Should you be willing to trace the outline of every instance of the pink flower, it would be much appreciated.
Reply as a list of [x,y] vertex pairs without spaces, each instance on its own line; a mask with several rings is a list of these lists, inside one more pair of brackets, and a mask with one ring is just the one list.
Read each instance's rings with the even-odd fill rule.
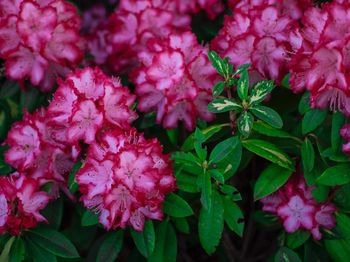
[[345,124],[340,131],[340,134],[342,138],[346,141],[346,143],[342,145],[342,148],[343,152],[349,155],[350,155],[350,124]]
[[63,126],[66,131],[66,143],[74,144],[82,140],[87,144],[91,144],[100,130],[110,125],[118,127],[129,127],[130,123],[137,118],[136,113],[129,108],[135,100],[135,96],[131,95],[127,88],[122,87],[118,79],[112,79],[103,74],[100,69],[84,68],[86,69],[76,71],[68,75],[66,81],[59,81],[59,87],[54,96],[49,106],[48,111],[53,126]]
[[87,208],[91,209],[100,214],[99,221],[106,229],[115,229],[119,227],[124,228],[130,224],[136,231],[142,231],[145,219],[162,219],[161,203],[163,202],[165,194],[172,192],[175,188],[175,180],[170,162],[170,156],[162,154],[162,148],[156,139],[150,140],[146,140],[142,134],[138,134],[133,128],[128,131],[117,130],[104,133],[99,140],[90,145],[87,157],[83,166],[76,175],[77,182],[82,193],[82,200]]
[[275,214],[283,223],[284,228],[288,233],[292,233],[298,230],[309,230],[316,240],[320,240],[322,236],[320,232],[320,228],[323,227],[327,229],[332,229],[336,223],[334,215],[336,211],[335,206],[327,202],[325,203],[319,203],[314,200],[311,191],[313,188],[306,185],[304,178],[299,174],[293,174],[292,176],[286,184],[276,192],[260,200],[263,205],[262,210]]
[[43,91],[50,91],[54,85],[56,76],[66,74],[69,69],[77,66],[82,58],[82,43],[79,33],[80,20],[75,7],[71,4],[63,0],[46,1],[42,0],[24,0],[12,1],[4,0],[2,2],[0,18],[0,58],[5,59],[5,69],[7,77],[22,82],[29,78],[32,84],[39,87]]
[[340,111],[350,117],[350,98],[349,79],[348,71],[350,66],[348,41],[350,38],[350,32],[349,28],[350,24],[350,7],[349,2],[335,1],[331,3],[322,4],[322,9],[316,8],[310,8],[306,11],[302,20],[303,26],[300,34],[301,42],[289,65],[291,72],[290,84],[294,92],[300,92],[306,90],[310,91],[311,97],[311,106],[315,108],[329,108],[333,111]]
[[[251,71],[259,74],[258,79],[272,79],[280,83],[288,71],[287,65],[289,53],[293,51],[291,42],[295,43],[296,39],[292,38],[294,30],[298,27],[298,20],[301,16],[301,5],[296,4],[300,1],[254,0],[250,0],[238,1],[234,0],[229,3],[233,11],[234,15],[225,17],[223,27],[211,43],[212,48],[224,57],[229,57],[231,63],[233,63],[236,67],[242,64],[251,64]],[[306,1],[310,5],[312,1]]]
[[136,93],[140,98],[138,109],[144,112],[157,111],[157,122],[162,123],[165,128],[175,128],[180,120],[185,123],[185,127],[189,130],[193,130],[196,118],[199,117],[206,121],[211,121],[214,116],[207,111],[207,106],[211,99],[211,92],[212,88],[219,79],[207,56],[207,48],[203,47],[198,44],[195,36],[189,32],[185,32],[181,34],[172,34],[166,39],[160,41],[153,39],[148,42],[148,50],[139,54],[140,59],[142,62],[141,66],[134,71],[132,75],[132,79],[136,85]]
[[22,173],[14,173],[7,177],[4,176],[0,177],[0,234],[9,233],[13,235],[20,235],[23,230],[29,229],[35,227],[38,222],[46,222],[46,219],[38,212],[46,207],[50,199],[49,194],[40,190],[39,183],[35,180]]

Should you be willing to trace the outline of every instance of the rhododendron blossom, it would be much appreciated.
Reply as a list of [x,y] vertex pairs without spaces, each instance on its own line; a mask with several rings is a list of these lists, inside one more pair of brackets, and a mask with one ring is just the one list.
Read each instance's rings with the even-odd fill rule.
[[122,86],[119,80],[114,78],[109,78],[99,69],[86,68],[82,70],[78,70],[68,75],[66,81],[59,81],[59,87],[55,94],[48,108],[48,115],[51,119],[52,125],[61,126],[66,130],[65,135],[66,142],[70,144],[74,144],[80,141],[90,144],[94,142],[97,134],[102,128],[114,127],[128,128],[131,122],[136,119],[137,114],[129,108],[134,102],[135,96],[130,94],[128,89]]
[[203,47],[198,44],[195,35],[189,32],[179,34],[171,34],[167,39],[161,40],[152,39],[148,43],[148,50],[143,52],[139,55],[142,65],[133,72],[132,76],[133,80],[136,85],[136,93],[140,98],[138,109],[143,112],[157,111],[157,122],[162,123],[165,128],[175,128],[180,120],[188,130],[192,130],[195,126],[196,116],[206,121],[212,121],[213,115],[207,112],[207,106],[211,99],[212,88],[218,77],[207,56],[207,48]]
[[[49,181],[54,182],[55,189],[58,189],[57,186],[67,187],[67,177],[75,161],[79,154],[80,150],[78,145],[69,146],[65,144],[64,129],[52,126],[49,122],[51,120],[47,117],[45,109],[38,109],[34,114],[25,113],[23,120],[15,123],[9,132],[5,143],[9,145],[9,149],[5,154],[5,158],[6,162],[14,167],[21,172],[25,173],[32,178],[37,180],[40,184],[44,184]],[[58,192],[52,192],[57,195]]]
[[63,75],[78,64],[82,58],[82,43],[79,33],[80,19],[74,6],[66,1],[62,0],[54,0],[50,1],[38,0],[21,0],[17,1],[3,0],[0,4],[0,57],[6,61],[5,66],[6,74],[9,78],[23,82],[28,78],[34,86],[39,86],[42,91],[50,91],[55,83],[57,75]]
[[346,142],[342,147],[343,152],[349,155],[350,155],[350,124],[345,124],[340,131],[340,134],[342,137]]
[[313,197],[311,193],[312,187],[307,186],[302,176],[295,173],[283,187],[273,194],[261,199],[263,206],[263,211],[270,212],[278,216],[281,220],[285,229],[288,233],[292,233],[298,230],[306,230],[310,231],[314,239],[319,240],[323,237],[319,228],[331,229],[335,226],[336,222],[334,214],[336,210],[335,206],[328,202],[322,203],[318,203]]
[[175,180],[170,162],[170,156],[162,154],[162,148],[157,139],[147,140],[142,135],[132,129],[127,131],[117,130],[104,133],[100,140],[93,143],[90,146],[87,157],[82,167],[75,176],[83,195],[82,200],[87,208],[91,209],[100,214],[99,219],[100,223],[107,229],[125,228],[126,225],[131,225],[136,231],[142,231],[145,219],[162,219],[162,215],[161,204],[164,200],[165,194],[172,192],[175,188]]
[[[232,3],[234,15],[225,17],[224,26],[212,42],[212,48],[218,52],[223,57],[229,57],[231,63],[237,66],[244,64],[251,64],[251,70],[257,80],[262,79],[272,79],[280,83],[288,71],[287,65],[289,54],[293,49],[291,43],[293,38],[293,44],[296,40],[293,37],[293,33],[298,24],[297,20],[301,16],[296,14],[288,7],[284,8],[284,2],[291,2],[289,1],[262,1],[241,1],[236,6]],[[290,9],[290,13],[285,11]]]
[[322,9],[316,8],[311,8],[306,11],[302,20],[303,26],[299,33],[300,42],[298,51],[293,56],[290,64],[291,72],[291,76],[290,81],[293,91],[300,92],[306,89],[311,93],[311,105],[316,108],[329,108],[334,111],[340,111],[350,117],[350,96],[349,67],[350,69],[349,57],[350,21],[350,3],[346,1],[335,1],[331,3],[322,4]]
[[38,222],[44,222],[47,220],[38,212],[46,207],[50,199],[48,193],[41,191],[39,183],[37,181],[23,173],[14,173],[7,177],[5,176],[0,176],[0,234],[9,233],[13,235],[20,235],[22,231],[36,226]]

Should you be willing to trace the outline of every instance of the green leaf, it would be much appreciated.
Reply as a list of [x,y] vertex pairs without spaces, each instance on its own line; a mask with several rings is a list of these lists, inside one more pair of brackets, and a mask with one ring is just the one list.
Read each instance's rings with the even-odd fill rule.
[[26,251],[33,260],[33,262],[57,262],[57,260],[56,256],[37,245],[32,241],[28,238],[26,236],[25,241]]
[[254,118],[253,117],[249,112],[246,111],[242,113],[237,120],[238,128],[239,132],[245,137],[247,137],[250,135],[253,125]]
[[319,126],[323,123],[327,116],[327,110],[323,110],[313,109],[306,113],[302,121],[302,131],[303,135],[304,135],[313,131]]
[[11,246],[11,248],[9,254],[9,262],[20,262],[24,260],[25,252],[23,240],[19,237],[16,237],[16,238]]
[[296,141],[301,142],[298,138],[293,136],[285,131],[274,128],[271,126],[262,121],[259,120],[255,122],[253,126],[253,130],[263,135],[271,137],[286,138],[292,139]]
[[154,228],[153,223],[150,219],[145,222],[144,230],[142,232],[138,232],[133,230],[131,230],[131,235],[137,248],[141,254],[145,257],[148,257],[153,253],[155,245],[155,232]]
[[187,173],[181,170],[180,170],[175,173],[176,179],[176,183],[179,189],[185,192],[191,193],[195,193],[199,192],[198,186],[197,183],[197,176],[189,173]]
[[213,91],[213,97],[215,98],[219,96],[223,91],[225,87],[225,83],[221,81],[220,81],[214,86]]
[[171,219],[175,222],[175,225],[178,230],[183,233],[188,234],[190,233],[190,227],[188,222],[186,218],[175,218]]
[[17,81],[10,80],[6,80],[4,84],[3,83],[0,89],[0,99],[2,99],[7,98],[12,96],[18,92],[20,88],[19,89],[19,85]]
[[211,177],[220,183],[223,184],[225,183],[225,179],[224,175],[218,170],[216,169],[212,169],[208,171]]
[[236,188],[230,185],[222,185],[220,188],[221,192],[227,195],[234,201],[238,201],[242,200],[241,194],[239,192]]
[[23,89],[20,93],[20,106],[21,110],[19,111],[23,112],[23,110],[26,110],[31,113],[32,112],[33,112],[37,105],[37,102],[39,94],[39,90],[36,88],[33,87],[28,90],[24,91]]
[[248,64],[243,64],[239,66],[233,75],[233,76],[240,75],[243,71],[247,71],[250,67],[252,65]]
[[242,70],[240,77],[237,84],[237,91],[239,98],[243,101],[247,100],[248,96],[249,86],[249,80],[248,71],[246,70]]
[[97,257],[96,262],[111,262],[115,261],[123,245],[123,237],[124,231],[120,230],[116,232],[111,232],[107,233],[101,245],[97,254]]
[[39,246],[57,256],[68,258],[78,258],[79,255],[76,249],[69,239],[67,239],[64,235],[57,231],[51,229],[45,228],[35,228],[37,229],[29,230],[28,235],[29,239]]
[[332,121],[331,140],[333,152],[338,152],[340,148],[341,143],[340,130],[341,128],[345,123],[346,118],[345,117],[342,113],[338,112],[337,112],[333,114]]
[[216,52],[212,51],[208,51],[208,56],[213,66],[217,71],[220,75],[222,75],[226,80],[232,72],[232,66],[229,65],[227,59],[224,59],[224,60],[219,57]]
[[224,208],[224,219],[229,228],[241,237],[243,236],[244,226],[244,217],[242,212],[238,205],[231,200],[227,197],[222,197]]
[[257,117],[268,124],[275,128],[277,128],[279,129],[283,127],[283,122],[281,118],[278,113],[274,110],[268,107],[262,106],[256,106],[250,109],[250,111]]
[[316,179],[317,183],[324,185],[331,186],[343,185],[349,183],[350,181],[350,164],[342,164],[340,165],[334,166],[327,169]]
[[94,213],[89,210],[86,210],[83,215],[81,221],[81,225],[84,226],[91,226],[95,225],[99,223],[99,219],[98,215]]
[[280,166],[294,171],[294,166],[293,162],[289,156],[276,146],[273,144],[269,142],[261,140],[255,139],[250,139],[248,140],[243,140],[242,143],[243,147],[252,152]]
[[280,187],[284,185],[292,174],[294,170],[287,169],[282,167],[275,164],[270,164],[260,175],[257,180],[254,187],[254,197],[255,201],[260,199],[277,191]]
[[299,247],[305,243],[309,238],[310,237],[310,233],[307,231],[299,230],[295,232],[290,234],[287,234],[286,243],[289,248],[294,249],[298,248]]
[[193,214],[193,211],[189,204],[182,198],[179,196],[173,193],[166,195],[165,200],[163,203],[163,212],[173,217],[177,217],[178,218],[190,216]]
[[159,224],[156,230],[156,241],[154,251],[151,255],[148,260],[150,262],[176,262],[177,252],[177,241],[176,234],[174,230],[172,225],[167,221],[163,221],[163,222]]
[[199,236],[200,242],[202,246],[208,254],[213,254],[220,241],[223,230],[224,224],[224,209],[221,196],[214,189],[212,196],[212,203],[211,208],[208,209],[202,208],[200,212],[199,219],[199,225],[198,223],[199,231]]
[[336,226],[339,230],[341,233],[342,237],[346,239],[350,239],[350,217],[347,215],[343,213],[337,212],[336,215],[336,222],[337,220]]
[[199,128],[196,128],[195,134],[194,147],[197,155],[201,161],[203,161],[205,160],[207,156],[207,152],[206,148],[204,148],[203,149],[202,144],[205,140],[205,138],[203,134]]
[[174,165],[176,166],[180,166],[182,169],[183,170],[192,174],[196,174],[197,175],[201,173],[202,173],[203,168],[202,167],[200,159],[199,159],[191,153],[187,152],[188,153],[182,152],[176,152],[172,154],[172,157],[175,161]]
[[298,110],[301,115],[303,115],[310,110],[310,96],[309,92],[305,92],[302,97],[300,101],[298,106]]
[[4,249],[3,249],[1,254],[0,257],[0,261],[8,262],[9,260],[9,254],[12,246],[15,240],[15,237],[10,237],[12,238],[9,238],[5,245]]
[[224,176],[226,180],[230,178],[237,170],[240,164],[242,153],[242,147],[239,138],[236,136],[227,139],[221,142],[215,147],[211,153],[209,162],[211,166],[216,166],[215,170],[216,169],[221,172]]
[[272,80],[266,80],[258,82],[253,88],[249,99],[249,101],[250,105],[254,105],[258,104],[265,99],[268,94],[273,90],[274,86],[274,84]]
[[281,247],[276,254],[274,260],[276,262],[301,262],[301,260],[298,255],[298,254],[286,247]]
[[336,205],[341,209],[345,211],[350,212],[350,184],[346,184],[337,190],[334,194],[334,198],[333,198]]
[[201,182],[200,183],[201,192],[201,196],[200,200],[204,209],[210,209],[212,204],[211,200],[212,198],[212,187],[210,174],[208,172],[204,172],[199,178]]
[[50,202],[45,209],[41,212],[43,215],[48,221],[48,227],[58,230],[57,229],[60,227],[63,215],[63,206],[64,206],[63,202],[63,198],[59,198],[54,201]]
[[301,151],[302,161],[304,169],[308,172],[310,172],[313,170],[315,161],[315,154],[314,149],[312,144],[308,138],[305,138],[305,139],[302,145]]
[[324,240],[325,247],[328,253],[332,260],[330,261],[339,262],[348,262],[350,257],[350,240]]
[[71,171],[70,172],[68,179],[68,183],[69,189],[72,193],[75,193],[78,189],[78,185],[75,179],[75,175],[81,167],[82,165],[82,161],[81,163],[80,161],[75,163]]
[[[211,137],[219,132],[225,128],[229,128],[231,126],[228,124],[221,124],[217,125],[213,125],[201,130],[204,137],[205,138],[203,142],[204,142],[210,139]],[[181,149],[183,151],[190,151],[194,149],[194,133],[192,133],[185,141]]]
[[223,98],[219,98],[221,99],[217,99],[209,103],[208,107],[208,111],[214,113],[222,113],[230,111],[234,111],[238,110],[242,108],[242,106],[233,99]]

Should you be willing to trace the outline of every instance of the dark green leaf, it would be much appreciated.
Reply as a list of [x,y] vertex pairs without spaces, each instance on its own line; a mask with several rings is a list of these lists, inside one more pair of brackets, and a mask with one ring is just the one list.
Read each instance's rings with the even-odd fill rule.
[[25,252],[23,240],[19,237],[16,237],[11,247],[9,254],[9,262],[20,262],[24,260]]
[[219,170],[215,169],[212,169],[208,171],[211,177],[217,181],[222,184],[224,184],[225,180],[224,176],[223,175]]
[[343,185],[350,182],[350,164],[343,164],[335,166],[334,166],[327,169],[322,173],[322,175],[317,178],[317,183],[324,185],[330,186]]
[[254,118],[253,117],[249,112],[245,111],[246,112],[242,112],[242,113],[237,120],[238,128],[239,132],[245,137],[247,137],[250,135],[253,125]]
[[308,172],[311,172],[314,166],[315,160],[315,154],[314,149],[312,144],[308,138],[306,138],[303,143],[302,146],[301,151],[302,161],[304,169]]
[[341,143],[340,131],[341,127],[345,124],[345,117],[342,113],[338,112],[337,112],[335,113],[334,113],[332,118],[332,122],[331,139],[333,152],[335,152],[339,151]]
[[281,247],[276,254],[274,260],[276,262],[301,262],[301,260],[298,255],[298,254],[286,247]]
[[221,81],[219,82],[214,86],[213,91],[213,97],[215,98],[220,95],[223,91],[225,87],[225,83]]
[[239,66],[233,75],[233,76],[240,75],[243,71],[247,71],[250,67],[252,65],[248,64],[243,64]]
[[299,230],[295,232],[287,235],[286,242],[288,247],[292,249],[295,249],[302,245],[309,239],[310,235],[310,233],[306,231]]
[[227,197],[222,197],[224,208],[224,218],[226,223],[231,230],[241,237],[243,236],[244,224],[244,218],[243,214],[238,205],[231,200]]
[[63,198],[61,197],[56,200],[49,203],[47,207],[41,212],[43,215],[48,221],[48,226],[57,230],[60,227],[63,215]]
[[350,184],[346,184],[337,190],[334,194],[334,200],[336,205],[341,209],[348,212],[350,211]]
[[15,240],[15,237],[10,237],[12,238],[9,238],[5,245],[4,249],[3,249],[1,254],[0,257],[0,261],[4,261],[5,262],[9,261],[9,254],[12,246]]
[[262,121],[259,120],[255,122],[253,126],[253,130],[263,135],[271,137],[285,138],[292,139],[298,142],[299,143],[301,143],[301,139],[300,141],[299,138],[295,137],[288,133],[282,130],[274,128],[271,126]]
[[75,175],[81,167],[82,166],[82,162],[76,162],[73,167],[71,171],[70,172],[68,179],[69,190],[73,193],[75,193],[78,189],[78,185],[75,179]]
[[332,260],[332,261],[337,262],[345,262],[349,261],[350,255],[350,240],[324,240],[324,242],[326,249]]
[[299,104],[298,109],[300,114],[303,115],[310,110],[310,94],[307,92],[305,92],[302,97]]
[[28,236],[31,241],[48,251],[57,256],[68,258],[75,258],[80,257],[76,249],[69,239],[67,239],[64,235],[57,231],[51,229],[45,228],[36,228],[28,232]]
[[231,72],[232,74],[232,66],[229,65],[227,59],[224,59],[224,60],[219,57],[216,52],[212,51],[208,51],[208,56],[211,61],[213,66],[221,76],[223,76],[226,80],[229,76]]
[[271,164],[261,173],[256,182],[254,188],[254,200],[258,200],[266,196],[271,194],[276,191],[287,182],[287,181],[292,174],[294,170],[287,169],[282,167],[275,164]]
[[188,222],[186,218],[175,218],[171,219],[175,222],[175,225],[178,230],[183,233],[188,234],[190,233],[190,227]]
[[204,148],[203,149],[202,144],[205,140],[205,138],[203,134],[199,128],[196,128],[195,134],[194,147],[197,155],[201,161],[203,161],[205,160],[207,156],[207,152],[206,148]]
[[239,192],[236,188],[230,185],[222,185],[220,188],[221,192],[227,195],[234,201],[238,201],[242,200],[241,194]]
[[84,226],[91,226],[95,225],[99,223],[98,216],[98,215],[94,213],[89,210],[86,210],[83,215],[81,221],[81,225]]
[[323,123],[327,116],[327,110],[323,110],[313,109],[306,113],[302,121],[302,131],[303,135],[304,135],[313,131],[319,126]]
[[242,108],[242,106],[233,99],[223,98],[219,98],[221,99],[217,99],[209,103],[208,107],[208,111],[214,113],[222,113],[230,111],[234,111],[238,110]]
[[179,196],[173,193],[166,195],[165,200],[163,204],[163,212],[171,216],[179,218],[189,216],[193,214],[193,211],[189,204],[182,198]]
[[164,221],[160,224],[159,224],[156,230],[156,241],[154,251],[151,255],[148,260],[150,262],[174,262],[176,261],[177,253],[177,241],[176,234],[171,224],[167,221]]
[[204,209],[210,209],[212,204],[211,200],[212,198],[212,187],[210,174],[207,172],[206,172],[199,176],[200,181],[201,195],[201,196],[200,200]]
[[283,122],[281,118],[278,113],[274,110],[268,107],[262,106],[256,106],[250,109],[250,111],[257,117],[268,124],[275,128],[279,128],[278,129],[282,128],[283,124]]
[[249,102],[251,105],[255,105],[258,104],[265,99],[268,94],[273,90],[274,86],[274,84],[272,80],[265,80],[257,83],[253,88],[250,95]]
[[27,110],[29,112],[33,112],[37,105],[37,103],[39,92],[37,88],[33,88],[33,86],[31,89],[24,91],[22,90],[20,93],[20,104],[21,112],[23,112],[23,110]]
[[139,251],[144,257],[148,257],[153,253],[155,245],[155,232],[153,224],[154,223],[150,220],[149,220],[145,222],[144,230],[142,232],[138,232],[133,230],[131,232],[132,237],[136,246]]
[[57,260],[56,256],[37,245],[32,242],[29,238],[25,238],[25,241],[26,251],[30,256],[33,260],[33,262],[57,262]]
[[97,254],[97,257],[96,262],[111,262],[115,261],[123,245],[123,237],[124,231],[120,230],[116,232],[111,232],[107,233],[101,245]]
[[197,175],[201,173],[203,169],[201,164],[201,160],[199,159],[191,153],[187,152],[188,153],[182,152],[176,152],[172,154],[172,157],[175,161],[175,166],[177,166],[181,167],[181,169],[192,174],[196,174]]
[[202,246],[208,254],[214,253],[216,248],[220,241],[223,230],[224,224],[224,210],[221,196],[214,190],[212,194],[212,203],[211,208],[208,209],[202,208],[200,212],[199,221],[199,236],[200,242]]
[[240,142],[238,138],[239,137],[233,136],[235,137],[231,137],[223,141],[216,145],[214,149],[212,151],[209,158],[209,164],[218,163],[227,157],[237,146]]
[[242,140],[242,145],[248,150],[274,163],[280,166],[294,171],[294,166],[293,162],[289,156],[276,146],[273,144],[269,142],[261,140],[255,139],[251,139],[247,140]]
[[2,99],[7,98],[12,96],[19,91],[19,85],[17,81],[7,80],[6,80],[4,84],[0,87],[0,99]]
[[240,77],[237,84],[237,92],[239,97],[242,101],[247,100],[248,96],[249,86],[249,80],[248,71],[246,70],[242,70]]
[[184,172],[181,170],[179,170],[179,171],[175,173],[176,179],[176,183],[179,189],[180,189],[183,191],[190,193],[195,193],[199,192],[199,191],[197,183],[197,176],[194,175],[189,173]]

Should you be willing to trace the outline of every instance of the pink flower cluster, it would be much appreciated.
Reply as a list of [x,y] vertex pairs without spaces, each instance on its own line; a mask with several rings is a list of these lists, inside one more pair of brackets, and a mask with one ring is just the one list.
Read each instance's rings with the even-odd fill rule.
[[142,134],[138,134],[134,129],[124,131],[118,130],[104,133],[99,140],[91,144],[86,160],[83,166],[76,175],[77,182],[83,195],[82,199],[86,207],[100,213],[99,220],[102,225],[108,230],[112,228],[115,229],[119,227],[123,228],[127,225],[131,225],[136,231],[143,231],[145,218],[162,220],[161,202],[162,204],[165,194],[172,192],[175,188],[175,180],[172,174],[173,172],[169,159],[171,155],[163,155],[161,146],[157,139],[146,140]]
[[300,92],[306,90],[310,91],[311,97],[311,106],[318,108],[329,108],[336,112],[338,110],[350,117],[350,83],[349,79],[350,61],[350,47],[349,43],[350,35],[350,3],[347,1],[337,0],[330,3],[323,4],[321,9],[315,7],[307,9],[302,20],[302,27],[299,33],[300,42],[298,51],[292,56],[292,60],[290,64],[291,76],[290,81],[292,89],[296,92]]
[[132,79],[136,86],[135,92],[140,98],[138,109],[143,112],[157,111],[157,122],[162,123],[165,128],[175,128],[179,121],[183,121],[185,126],[189,130],[194,130],[196,117],[199,117],[206,121],[212,121],[213,115],[207,112],[207,105],[211,101],[212,93],[212,88],[219,79],[217,74],[207,56],[208,49],[199,45],[194,34],[190,32],[185,32],[180,34],[173,33],[168,38],[161,40],[153,39],[148,42],[147,50],[139,54],[142,65],[133,72]]
[[314,239],[319,240],[323,237],[320,231],[321,227],[328,229],[332,229],[336,224],[334,214],[336,210],[335,206],[328,202],[322,203],[316,202],[311,193],[312,187],[307,186],[302,175],[294,174],[284,186],[276,192],[262,199],[263,209],[264,211],[276,214],[283,222],[283,226],[289,234],[301,229],[310,231]]
[[82,48],[82,42],[79,35],[80,25],[80,19],[76,9],[73,5],[63,0],[20,0],[16,1],[8,0],[1,0],[0,5],[0,57],[6,61],[5,65],[7,77],[23,82],[28,78],[34,86],[39,86],[42,91],[50,91],[55,83],[57,75],[63,75],[72,68],[76,67],[83,57]]
[[0,179],[0,235],[7,232],[13,235],[20,235],[22,231],[36,226],[38,222],[43,222],[47,220],[38,212],[46,206],[50,199],[49,195],[45,192],[41,191],[39,183],[35,180],[22,173],[14,173],[7,177],[1,176]]
[[[231,5],[234,15],[225,17],[224,25],[217,36],[213,40],[211,44],[212,48],[218,52],[220,56],[229,57],[231,63],[237,66],[244,64],[251,64],[251,72],[255,80],[266,79],[272,79],[279,83],[288,72],[288,65],[289,54],[293,51],[294,37],[293,33],[298,24],[298,20],[301,15],[301,1],[257,0],[246,0],[244,1],[231,1]],[[306,1],[310,5],[312,1]]]
[[77,70],[67,76],[66,81],[59,80],[59,87],[55,93],[53,99],[49,105],[47,115],[56,128],[61,128],[65,130],[65,136],[66,142],[72,145],[83,140],[86,144],[90,144],[96,140],[96,136],[101,129],[117,128],[129,128],[131,122],[137,118],[136,113],[129,108],[134,102],[135,96],[131,94],[127,88],[122,86],[118,78],[108,78],[99,68],[86,68],[81,70]]
[[343,152],[349,155],[350,157],[350,124],[345,124],[340,131],[340,134],[345,141],[346,139],[346,142],[342,147]]
[[74,145],[70,146],[65,143],[65,131],[52,125],[44,108],[37,110],[34,114],[25,113],[23,120],[14,124],[9,132],[5,143],[9,146],[9,150],[5,154],[5,159],[7,163],[11,165],[19,171],[38,181],[41,186],[49,182],[53,182],[52,193],[54,197],[58,197],[58,187],[67,192],[67,177],[72,167],[80,152],[79,145]]

